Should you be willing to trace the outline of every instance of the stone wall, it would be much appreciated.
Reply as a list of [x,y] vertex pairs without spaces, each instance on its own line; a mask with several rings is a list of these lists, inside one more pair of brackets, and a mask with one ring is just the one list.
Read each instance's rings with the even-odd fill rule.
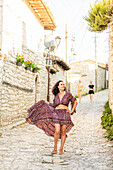
[[2,25],[3,21],[2,23],[3,19],[3,0],[0,0],[0,51],[2,47]]
[[[46,99],[47,93],[47,71],[45,67],[45,60],[43,57],[43,53],[44,45],[43,41],[44,37],[44,31],[42,27],[37,21],[35,17],[28,8],[26,4],[21,0],[16,0],[18,1],[12,0],[4,1],[3,14],[3,18],[2,51],[3,53],[7,54],[7,61],[1,61],[0,68],[0,101],[1,105],[0,110],[0,125],[2,126],[13,122],[25,117],[27,113],[27,109],[40,99]],[[41,70],[35,74],[30,71],[25,70],[24,66],[16,66],[16,56],[17,52],[24,54],[25,60],[32,60]]]
[[113,112],[113,20],[110,24],[110,50],[109,65],[109,103],[111,110],[112,108],[112,114]]
[[[44,84],[43,80],[45,77],[45,81],[46,79],[44,71],[43,69],[40,77],[39,73],[35,73],[37,74],[30,72],[32,71],[25,70],[25,68],[21,66],[17,66],[13,63],[7,61],[4,63],[3,70],[2,78],[1,91],[1,107],[1,124],[2,126],[8,124],[9,124],[22,118],[26,116],[27,112],[27,109],[35,103],[35,80],[36,76],[40,79],[38,83],[37,84],[37,91],[40,91],[40,97],[38,97],[38,101],[40,99],[46,99],[46,83]],[[39,95],[39,93],[36,94]]]
[[[1,107],[0,107],[0,126],[1,126],[1,108],[2,108],[1,100],[2,101],[2,73],[3,73],[3,69],[2,69],[3,61],[1,60],[1,56],[0,56],[0,105]],[[1,55],[1,54],[0,54]]]
[[106,80],[105,81],[106,76],[106,74],[105,76],[106,72],[105,69],[104,69],[100,67],[98,67],[97,74],[97,90],[102,90],[100,89],[105,88],[105,84]]

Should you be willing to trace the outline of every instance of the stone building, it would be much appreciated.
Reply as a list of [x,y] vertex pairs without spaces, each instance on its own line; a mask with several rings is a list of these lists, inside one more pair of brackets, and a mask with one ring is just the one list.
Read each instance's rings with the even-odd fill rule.
[[[95,86],[95,61],[91,60],[87,59],[89,60],[80,61],[78,62],[70,63],[69,65],[71,69],[69,72],[68,81],[72,83],[70,83],[70,88],[71,92],[75,95],[77,95],[77,89],[76,85],[79,81],[80,79],[84,87],[84,93],[87,93],[88,91],[88,86],[91,80]],[[105,64],[101,63],[96,64],[98,65],[97,74],[97,90],[99,90],[103,88],[106,88],[108,85],[108,72]]]
[[[44,51],[44,40],[45,30],[55,30],[56,26],[52,15],[49,9],[43,0],[39,0],[35,1],[31,0],[23,1],[25,0],[0,0],[0,127],[22,119],[27,114],[26,110],[32,105],[39,100],[43,99],[47,99],[48,73],[45,63],[45,59],[43,55]],[[51,68],[50,71],[51,71],[50,76],[50,89],[54,82],[60,79],[64,79],[66,73],[64,73],[68,66],[61,60],[57,59],[56,63],[58,72],[53,71],[57,69]],[[16,57],[17,53],[22,53],[26,60],[32,60],[41,70],[36,73],[25,69],[23,64],[22,66],[16,66]]]
[[110,45],[110,50],[109,65],[109,103],[110,107],[112,110],[112,115],[113,113],[113,17],[110,24],[110,35],[109,33],[110,37],[109,35],[110,41],[109,40]]

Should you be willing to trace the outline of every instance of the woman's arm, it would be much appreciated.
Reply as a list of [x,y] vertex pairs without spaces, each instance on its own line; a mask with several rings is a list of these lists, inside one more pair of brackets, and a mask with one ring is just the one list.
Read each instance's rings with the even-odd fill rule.
[[71,116],[75,111],[76,107],[78,103],[77,104],[77,100],[75,100],[72,108],[70,112]]
[[74,113],[75,109],[77,105],[77,101],[75,97],[69,92],[68,91],[68,96],[69,94],[68,98],[71,103],[71,110],[70,112],[69,110],[70,114]]
[[47,103],[49,106],[49,102],[45,100],[44,99],[45,103]]
[[90,89],[90,88],[88,85],[88,93]]
[[53,100],[53,103],[47,102],[49,101],[44,100],[45,102],[46,103],[50,106],[55,108],[56,106],[55,101],[55,97]]

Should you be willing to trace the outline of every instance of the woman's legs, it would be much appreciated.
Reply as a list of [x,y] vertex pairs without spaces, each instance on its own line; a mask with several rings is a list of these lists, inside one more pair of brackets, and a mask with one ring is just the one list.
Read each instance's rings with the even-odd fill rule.
[[62,125],[61,128],[61,144],[59,154],[63,154],[63,148],[65,143],[66,137],[66,125]]
[[53,153],[56,154],[57,154],[57,143],[59,138],[60,132],[60,124],[55,124],[55,128],[54,141],[54,148]]
[[94,95],[90,94],[90,100],[92,103],[93,96]]
[[81,94],[82,93],[78,94],[79,102],[81,102]]

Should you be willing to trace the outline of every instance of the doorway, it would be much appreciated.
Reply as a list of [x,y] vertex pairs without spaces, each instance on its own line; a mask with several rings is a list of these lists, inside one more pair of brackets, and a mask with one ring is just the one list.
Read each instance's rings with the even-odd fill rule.
[[37,103],[40,99],[40,86],[39,77],[40,76],[36,75],[35,80],[35,103]]

